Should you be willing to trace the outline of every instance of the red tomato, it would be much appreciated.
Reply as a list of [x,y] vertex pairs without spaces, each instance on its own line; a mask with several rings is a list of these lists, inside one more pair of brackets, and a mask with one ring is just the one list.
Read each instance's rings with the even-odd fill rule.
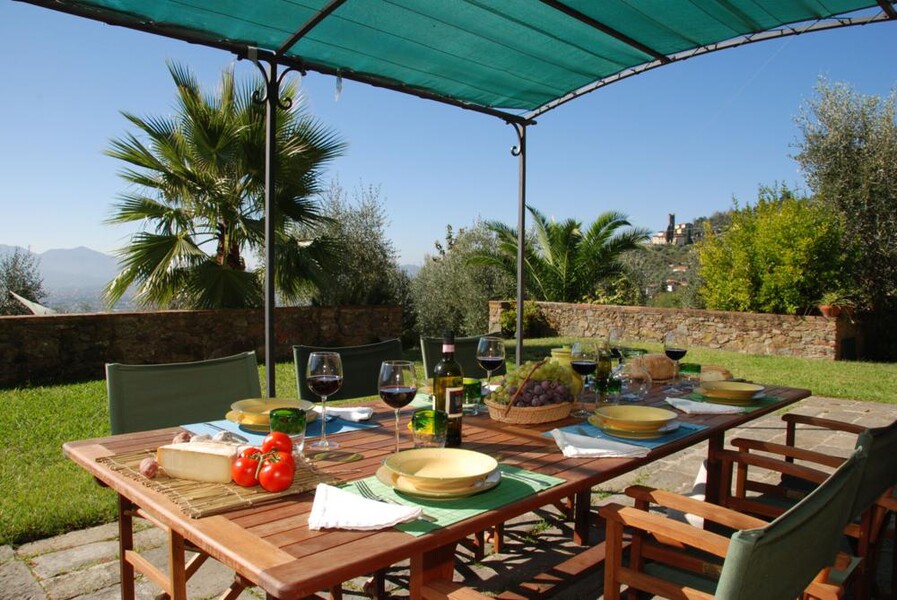
[[262,450],[257,447],[248,446],[243,448],[240,452],[240,457],[251,458],[255,457],[256,460],[258,460],[258,455],[262,454]]
[[262,445],[262,451],[266,453],[272,450],[275,450],[288,453],[288,454],[292,453],[293,446],[292,441],[288,435],[282,432],[270,432],[265,438]]
[[259,480],[256,476],[259,466],[259,460],[246,456],[239,456],[233,463],[231,471],[233,481],[241,486],[247,487],[251,487],[259,484]]
[[265,459],[259,473],[259,482],[264,490],[271,492],[279,492],[289,488],[293,481],[294,473],[294,467],[291,461],[283,460],[277,455]]
[[275,451],[273,455],[276,455],[278,461],[282,461],[287,462],[295,471],[295,460],[292,454],[287,452],[279,451]]

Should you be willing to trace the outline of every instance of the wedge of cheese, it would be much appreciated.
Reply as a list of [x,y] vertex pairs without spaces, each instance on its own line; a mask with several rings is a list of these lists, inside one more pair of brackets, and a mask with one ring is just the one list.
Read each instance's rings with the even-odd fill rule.
[[231,466],[236,457],[238,450],[235,445],[213,442],[183,442],[162,446],[157,449],[157,461],[166,474],[172,477],[204,482],[227,483],[231,481]]

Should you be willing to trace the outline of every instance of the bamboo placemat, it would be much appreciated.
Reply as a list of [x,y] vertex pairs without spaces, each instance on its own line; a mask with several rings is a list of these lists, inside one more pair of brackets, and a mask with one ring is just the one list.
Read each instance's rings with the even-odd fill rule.
[[145,449],[99,458],[97,462],[104,464],[114,471],[122,473],[154,490],[161,492],[178,505],[183,512],[192,518],[197,518],[222,513],[230,510],[257,505],[287,496],[302,493],[314,489],[318,483],[334,483],[338,479],[323,473],[306,463],[297,463],[293,484],[288,489],[276,493],[268,492],[259,486],[249,487],[242,487],[232,482],[226,484],[201,482],[169,477],[162,471],[152,480],[139,473],[139,463],[147,457],[155,457],[155,449]]

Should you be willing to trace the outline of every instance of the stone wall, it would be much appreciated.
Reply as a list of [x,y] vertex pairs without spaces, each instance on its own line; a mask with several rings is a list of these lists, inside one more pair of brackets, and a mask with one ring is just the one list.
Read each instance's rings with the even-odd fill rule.
[[[666,332],[682,327],[687,331],[687,342],[689,346],[765,355],[783,355],[832,359],[853,358],[863,354],[858,325],[845,317],[836,320],[818,316],[796,316],[685,309],[537,302],[549,328],[546,334],[570,337],[590,337],[604,334],[612,328],[622,328],[626,341],[660,342]],[[489,330],[498,330],[501,313],[512,306],[511,302],[492,301],[489,307]]]
[[[32,383],[54,383],[105,378],[104,363],[111,362],[141,364],[201,360],[255,349],[261,363],[264,359],[264,315],[261,309],[234,309],[230,310],[174,311],[0,317],[0,387],[16,386]],[[319,307],[279,308],[276,312],[276,361],[292,360],[291,345],[300,344],[334,346],[362,344],[400,336],[402,324],[401,306],[353,306],[349,307]]]

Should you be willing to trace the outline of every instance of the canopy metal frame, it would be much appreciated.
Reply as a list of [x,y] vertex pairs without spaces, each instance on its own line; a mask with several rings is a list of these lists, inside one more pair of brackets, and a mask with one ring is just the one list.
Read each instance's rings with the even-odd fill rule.
[[[522,360],[523,304],[525,296],[524,268],[526,189],[526,141],[527,127],[535,124],[537,117],[575,99],[611,84],[662,66],[705,54],[761,41],[842,27],[863,25],[897,19],[894,0],[875,0],[880,13],[851,17],[838,15],[752,33],[670,54],[664,54],[647,43],[637,40],[559,0],[537,0],[543,4],[577,22],[592,28],[653,59],[581,86],[526,112],[513,112],[470,102],[374,74],[334,67],[286,54],[350,0],[330,0],[300,26],[275,50],[263,49],[232,40],[215,37],[196,30],[143,20],[129,14],[96,6],[89,0],[16,0],[23,2],[103,22],[232,52],[240,58],[252,60],[262,73],[266,90],[255,99],[266,102],[266,184],[265,201],[266,267],[265,290],[265,353],[267,394],[272,397],[276,394],[274,361],[275,329],[275,221],[276,159],[276,114],[280,101],[280,84],[287,73],[294,71],[304,74],[312,71],[392,90],[498,118],[513,126],[519,143],[511,148],[519,163],[518,192],[517,319],[516,350],[515,355],[518,366]],[[267,63],[267,70],[261,66],[260,60]],[[286,69],[278,74],[278,67]]]

